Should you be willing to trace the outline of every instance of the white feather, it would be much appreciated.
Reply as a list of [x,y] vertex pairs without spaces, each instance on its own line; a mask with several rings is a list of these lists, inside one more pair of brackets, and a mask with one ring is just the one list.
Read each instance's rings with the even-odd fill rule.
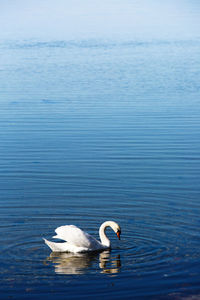
[[87,233],[83,231],[79,228],[73,225],[64,225],[66,226],[61,226],[56,229],[55,231],[57,234],[56,238],[58,238],[68,242],[68,243],[73,244],[73,245],[78,247],[89,248],[94,247],[94,244],[99,243],[97,240]]

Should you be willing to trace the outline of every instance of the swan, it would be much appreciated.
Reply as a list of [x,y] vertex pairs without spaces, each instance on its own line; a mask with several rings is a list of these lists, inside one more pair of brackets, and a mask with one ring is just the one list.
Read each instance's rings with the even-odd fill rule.
[[66,242],[58,243],[52,242],[44,239],[45,242],[50,248],[53,252],[68,252],[77,253],[93,251],[98,251],[108,249],[110,248],[110,241],[106,235],[105,231],[107,227],[111,227],[117,235],[120,241],[121,228],[116,222],[112,221],[106,221],[100,226],[99,230],[99,234],[101,242],[97,240],[89,234],[85,232],[79,228],[74,225],[70,225],[60,226],[55,230],[56,234],[53,238],[61,239]]

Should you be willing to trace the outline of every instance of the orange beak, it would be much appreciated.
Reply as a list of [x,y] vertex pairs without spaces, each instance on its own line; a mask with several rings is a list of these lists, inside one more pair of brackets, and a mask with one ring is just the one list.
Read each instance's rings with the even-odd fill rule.
[[118,237],[119,241],[120,239],[120,231],[116,231],[118,232],[116,233]]

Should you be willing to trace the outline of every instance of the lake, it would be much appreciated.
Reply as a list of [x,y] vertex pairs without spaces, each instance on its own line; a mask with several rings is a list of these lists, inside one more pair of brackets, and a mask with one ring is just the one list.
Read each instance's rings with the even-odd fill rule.
[[[200,200],[200,103],[199,99],[200,65],[200,38],[192,37],[128,38],[118,38],[34,39],[2,39],[0,46],[0,189],[0,261],[1,299],[103,299],[189,299],[200,299]],[[69,253],[52,253],[41,238],[52,240],[55,228],[62,225],[74,224],[98,238],[99,225],[108,219],[119,223],[122,229],[120,242],[111,230],[107,231],[113,250],[99,253],[73,255]],[[198,3],[194,1],[193,7],[198,7]]]

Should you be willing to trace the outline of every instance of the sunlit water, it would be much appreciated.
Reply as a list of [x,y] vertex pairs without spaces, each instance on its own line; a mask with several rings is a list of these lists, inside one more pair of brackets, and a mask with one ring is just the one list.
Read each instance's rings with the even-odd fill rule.
[[[200,40],[182,40],[178,40],[126,41],[97,40],[41,41],[30,40],[10,42],[2,41],[0,49],[1,62],[0,71],[1,96],[0,111],[0,182],[1,186],[0,201],[0,261],[1,299],[93,299],[135,299],[139,298],[156,299],[180,299],[200,295],[200,187],[200,117],[199,83],[200,79]],[[107,231],[112,243],[112,251],[90,254],[52,254],[41,238],[51,239],[57,226],[68,224],[75,224],[98,238],[98,228],[104,220],[116,220],[123,230],[120,242],[112,231]]]

